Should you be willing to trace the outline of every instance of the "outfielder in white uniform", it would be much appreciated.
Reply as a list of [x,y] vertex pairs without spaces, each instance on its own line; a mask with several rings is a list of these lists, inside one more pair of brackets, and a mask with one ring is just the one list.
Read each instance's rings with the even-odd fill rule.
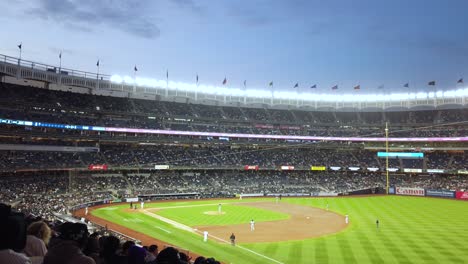
[[88,207],[85,207],[85,215],[88,215]]
[[218,212],[220,215],[222,211],[222,207],[221,202],[218,206]]
[[144,209],[144,201],[141,201],[140,206],[141,204],[141,209]]
[[208,238],[208,231],[204,231],[203,234],[204,243],[205,242],[207,242]]
[[250,227],[251,231],[254,231],[255,229],[255,223],[253,219],[250,221]]

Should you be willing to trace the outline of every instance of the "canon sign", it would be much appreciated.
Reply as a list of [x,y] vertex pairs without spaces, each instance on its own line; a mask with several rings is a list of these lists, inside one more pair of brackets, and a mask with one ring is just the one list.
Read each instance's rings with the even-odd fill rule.
[[420,196],[424,196],[425,194],[425,193],[424,189],[420,188],[412,188],[400,187],[396,187],[396,194],[399,195],[403,195]]

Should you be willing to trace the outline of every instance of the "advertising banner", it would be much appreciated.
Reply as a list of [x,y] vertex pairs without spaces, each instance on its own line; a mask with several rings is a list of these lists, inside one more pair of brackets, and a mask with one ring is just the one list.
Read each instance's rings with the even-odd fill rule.
[[391,194],[395,194],[395,188],[393,187],[389,187],[389,189],[388,193]]
[[352,171],[356,171],[360,169],[359,167],[348,167],[348,169]]
[[446,190],[442,190],[426,189],[426,196],[437,197],[454,198],[455,198],[455,192],[453,191]]
[[257,165],[245,165],[244,168],[244,170],[259,170],[259,166]]
[[125,198],[125,201],[128,202],[138,202],[139,200],[139,198],[137,197],[133,198]]
[[458,174],[468,174],[468,170],[458,170]]
[[396,194],[399,195],[403,195],[420,196],[424,196],[425,194],[425,190],[421,188],[414,188],[400,187],[396,187]]
[[108,165],[104,164],[90,164],[88,167],[89,170],[106,170],[108,169]]
[[369,167],[366,169],[372,172],[375,172],[379,170],[379,168],[373,167]]
[[294,170],[294,166],[281,166],[281,170]]
[[467,200],[468,200],[468,192],[457,191],[456,194],[456,199]]
[[395,172],[399,170],[398,168],[388,168],[388,171],[391,172]]
[[154,168],[156,170],[167,170],[169,169],[169,165],[155,165]]
[[265,195],[262,193],[248,193],[246,194],[238,194],[235,196],[242,197],[261,197]]
[[337,171],[341,169],[341,167],[333,166],[331,166],[330,169],[334,171]]
[[319,193],[315,192],[317,193],[312,193],[309,195],[318,197],[321,196],[338,196],[338,193],[324,192],[317,192]]
[[314,171],[325,171],[326,169],[326,167],[324,166],[311,166],[311,170]]
[[422,169],[408,168],[404,168],[403,170],[404,172],[413,173],[421,173],[422,171]]
[[430,173],[443,173],[446,172],[442,169],[427,169],[427,172]]

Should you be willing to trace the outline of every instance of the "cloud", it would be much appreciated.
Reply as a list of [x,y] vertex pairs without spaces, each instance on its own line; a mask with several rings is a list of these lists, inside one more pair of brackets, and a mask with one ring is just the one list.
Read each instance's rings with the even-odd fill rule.
[[150,39],[159,37],[160,33],[160,29],[156,23],[157,19],[149,15],[150,13],[150,0],[129,0],[125,1],[121,0],[40,0],[38,5],[27,12],[34,15],[41,19],[48,20],[52,20],[70,28],[82,31],[92,31],[94,27],[105,26],[119,30],[144,38]]

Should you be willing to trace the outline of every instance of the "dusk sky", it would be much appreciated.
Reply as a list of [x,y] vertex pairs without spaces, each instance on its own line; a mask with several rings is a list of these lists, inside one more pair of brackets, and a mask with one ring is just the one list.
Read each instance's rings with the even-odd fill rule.
[[331,91],[332,86],[339,85],[339,91],[349,92],[360,83],[362,93],[371,93],[383,84],[386,90],[404,91],[403,84],[409,82],[411,91],[429,90],[427,82],[437,80],[437,89],[453,89],[457,87],[457,80],[468,75],[468,1],[400,0],[340,0],[317,1],[313,0],[258,0],[232,1],[198,0],[22,0],[0,1],[2,32],[0,36],[0,54],[19,56],[18,43],[23,43],[23,59],[59,65],[58,55],[61,50],[63,67],[95,72],[98,58],[101,66],[100,71],[107,74],[133,75],[133,67],[137,64],[139,76],[164,79],[168,68],[171,80],[194,83],[197,72],[201,83],[219,86],[226,75],[229,87],[242,87],[245,79],[248,87],[267,88],[271,80],[276,90],[293,91],[294,84],[298,82],[300,91],[307,90],[316,83],[319,92]]

